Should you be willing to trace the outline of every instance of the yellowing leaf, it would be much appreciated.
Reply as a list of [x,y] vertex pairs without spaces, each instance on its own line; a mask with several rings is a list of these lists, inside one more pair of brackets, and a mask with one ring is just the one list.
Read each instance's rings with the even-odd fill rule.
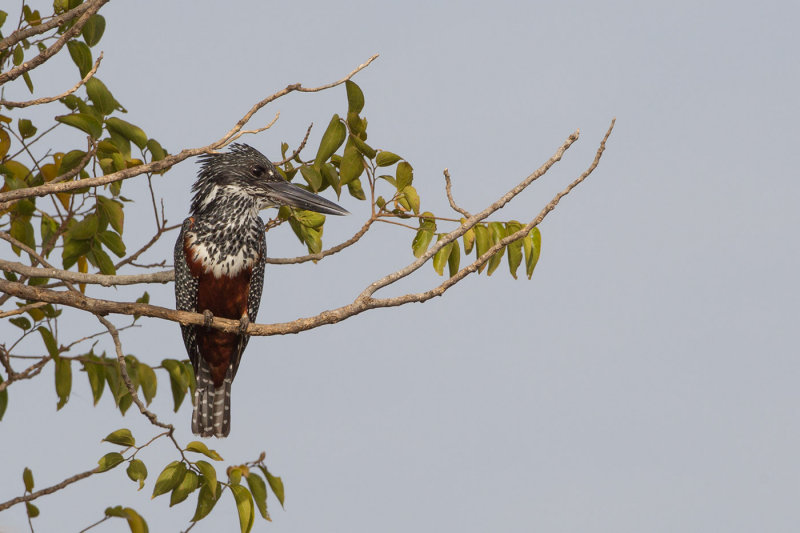
[[117,452],[112,452],[105,455],[98,460],[99,470],[100,472],[104,472],[109,470],[115,467],[123,462],[124,460],[123,456]]
[[241,485],[234,485],[230,487],[234,496],[239,516],[241,533],[249,533],[254,523],[254,508],[252,496],[248,489]]
[[135,439],[132,435],[130,429],[124,428],[115,431],[106,436],[103,440],[110,443],[128,447],[135,445]]
[[222,461],[223,459],[215,450],[211,450],[203,443],[199,441],[192,441],[187,445],[186,450],[191,452],[200,453],[214,460],[218,461]]

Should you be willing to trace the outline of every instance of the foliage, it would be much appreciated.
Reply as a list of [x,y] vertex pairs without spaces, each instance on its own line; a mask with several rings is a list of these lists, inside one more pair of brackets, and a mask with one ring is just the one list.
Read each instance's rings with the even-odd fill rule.
[[[67,292],[84,294],[93,274],[116,276],[120,271],[143,266],[136,262],[157,240],[174,229],[158,211],[153,180],[188,155],[172,154],[135,122],[98,74],[96,51],[108,24],[97,11],[106,0],[56,0],[48,17],[24,3],[18,24],[0,44],[0,85],[21,81],[32,95],[35,90],[33,71],[39,58],[67,52],[76,67],[78,86],[56,98],[20,102],[0,101],[0,172],[4,179],[0,194],[0,236],[17,256],[48,275],[20,273],[21,264],[2,260],[5,279],[17,286],[51,289],[65,287]],[[128,428],[116,430],[102,439],[112,447],[84,477],[124,467],[138,491],[149,485],[153,498],[169,495],[170,508],[192,498],[193,522],[206,518],[226,491],[236,508],[242,533],[252,529],[256,513],[268,521],[267,494],[271,491],[282,506],[285,492],[281,478],[269,472],[263,452],[257,460],[229,465],[222,478],[214,464],[224,460],[199,440],[182,445],[173,436],[173,427],[160,421],[147,407],[168,382],[176,412],[188,395],[192,402],[195,383],[191,363],[167,358],[156,364],[122,352],[117,329],[98,315],[115,343],[115,355],[100,351],[96,343],[87,349],[84,343],[96,336],[72,340],[56,326],[64,307],[40,298],[15,298],[3,293],[0,303],[17,306],[0,314],[19,331],[17,338],[0,343],[0,420],[17,399],[8,389],[16,381],[33,378],[52,361],[58,410],[68,403],[73,387],[89,387],[95,406],[106,395],[123,416],[133,405],[152,422],[156,434],[137,440]],[[454,277],[469,274],[461,265],[474,253],[471,269],[491,275],[505,262],[515,280],[522,265],[530,280],[541,252],[541,235],[535,223],[478,219],[456,206],[448,192],[448,197],[459,218],[440,216],[424,208],[416,186],[414,167],[405,157],[383,147],[368,136],[368,120],[364,117],[365,97],[360,87],[348,77],[345,81],[346,110],[331,117],[313,156],[303,157],[306,139],[293,151],[288,143],[281,143],[279,169],[285,179],[296,182],[313,192],[333,191],[339,199],[344,192],[354,201],[366,203],[369,214],[364,231],[374,222],[385,222],[408,229],[411,255],[429,262],[438,275]],[[326,219],[322,214],[282,207],[266,226],[269,232],[286,222],[310,255],[297,261],[324,258],[323,236]],[[132,202],[124,193],[131,187],[149,188],[157,230],[150,241],[137,245],[126,234],[126,213]],[[173,442],[177,457],[153,475],[138,453],[158,440]],[[149,530],[144,517],[131,507],[108,507],[102,520],[124,518],[132,532]],[[24,500],[30,520],[38,516],[33,472],[23,469],[23,498],[0,505],[0,511]],[[13,366],[31,363],[15,353],[21,342],[37,338],[41,355],[22,372]],[[81,142],[56,147],[50,144],[48,134],[58,128],[79,131]],[[53,105],[52,122],[35,124],[24,110],[31,106]],[[57,184],[66,185],[47,194],[10,196],[14,191],[25,191]],[[219,149],[242,134],[235,131],[213,146]],[[74,284],[67,280],[66,270],[84,275]],[[0,31],[9,25],[8,15],[0,10]],[[145,291],[136,303],[149,305],[149,294]],[[358,240],[358,236],[338,246],[346,247]],[[102,278],[112,285],[122,278]],[[99,176],[110,179],[98,185]]]

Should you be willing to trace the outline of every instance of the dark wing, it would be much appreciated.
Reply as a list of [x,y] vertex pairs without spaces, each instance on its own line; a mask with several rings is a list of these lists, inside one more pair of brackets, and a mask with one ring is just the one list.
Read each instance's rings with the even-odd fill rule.
[[[175,292],[176,300],[176,309],[186,311],[197,312],[198,280],[191,273],[184,250],[184,242],[186,233],[192,225],[193,220],[187,217],[183,224],[174,249]],[[182,334],[185,346],[190,359],[196,371],[199,359],[199,352],[196,340],[196,325],[181,325]]]
[[[266,240],[265,235],[262,231],[260,238],[258,255],[258,259],[255,263],[251,274],[247,305],[247,309],[248,317],[251,323],[255,323],[256,321],[261,299],[263,287],[265,267],[266,249]],[[239,345],[235,359],[231,363],[234,377],[236,374],[242,354],[248,343],[250,335],[241,335]],[[264,227],[263,221],[259,218],[260,227]]]

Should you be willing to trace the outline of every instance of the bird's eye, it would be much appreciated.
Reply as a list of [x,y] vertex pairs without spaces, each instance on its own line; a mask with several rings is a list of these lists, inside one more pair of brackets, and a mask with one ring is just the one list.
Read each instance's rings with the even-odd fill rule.
[[266,168],[260,165],[256,165],[251,168],[251,172],[255,177],[259,177],[259,178],[264,176],[266,172]]

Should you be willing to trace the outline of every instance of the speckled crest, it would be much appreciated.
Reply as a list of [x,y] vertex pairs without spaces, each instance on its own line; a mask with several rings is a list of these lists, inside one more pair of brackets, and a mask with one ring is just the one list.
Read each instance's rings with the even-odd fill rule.
[[219,188],[226,188],[232,192],[237,190],[241,193],[257,198],[264,196],[263,183],[284,181],[280,174],[270,160],[257,150],[247,144],[232,144],[228,152],[213,154],[205,154],[199,157],[202,166],[192,190],[195,194],[192,201],[191,210],[193,214],[199,214],[203,211],[215,209],[214,201],[218,196]]

